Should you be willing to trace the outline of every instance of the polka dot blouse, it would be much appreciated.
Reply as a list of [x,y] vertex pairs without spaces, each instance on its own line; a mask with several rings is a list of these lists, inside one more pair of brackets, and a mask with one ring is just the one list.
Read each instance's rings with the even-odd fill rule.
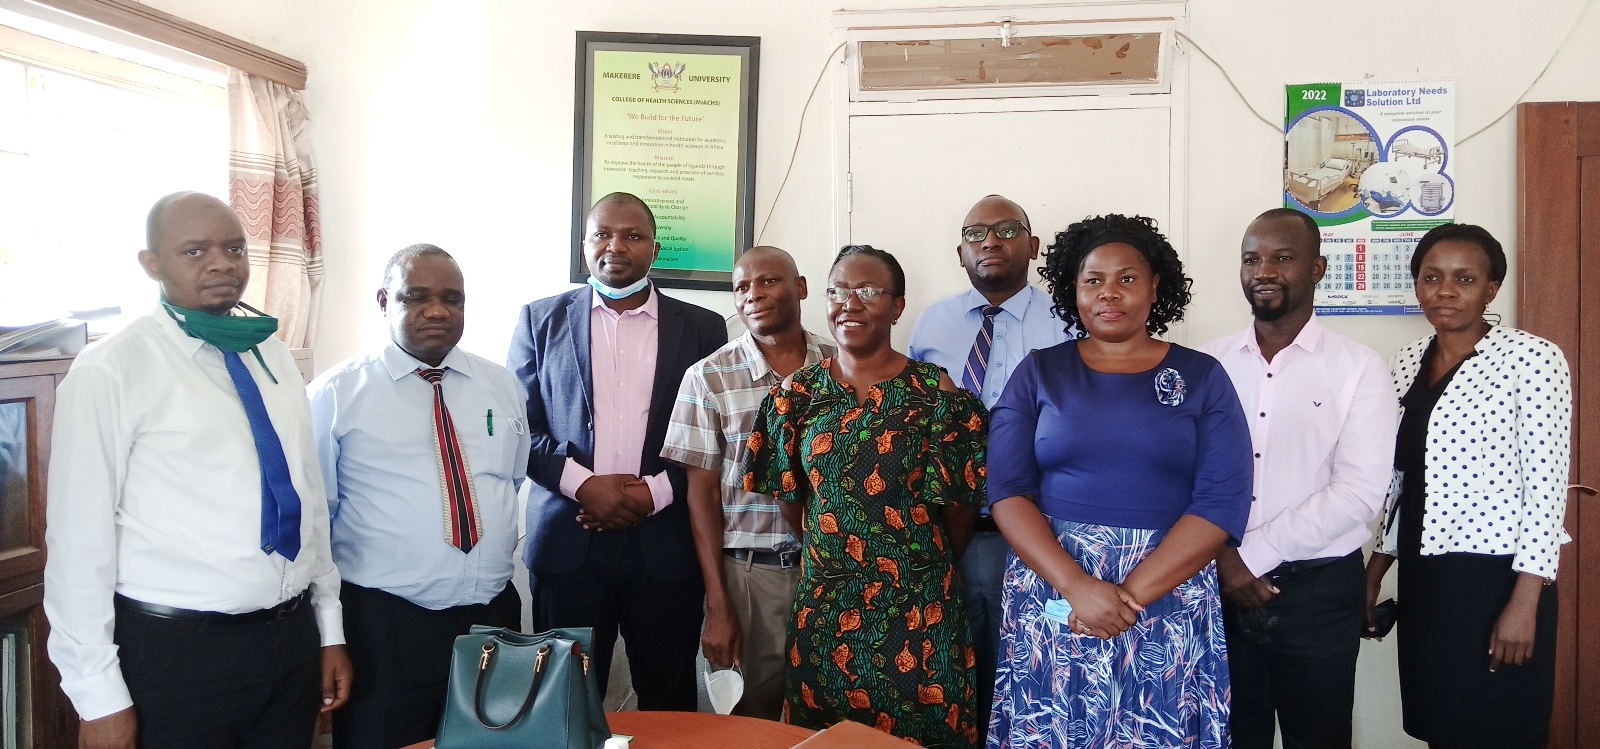
[[[1496,326],[1476,346],[1477,355],[1466,359],[1443,392],[1429,419],[1426,455],[1426,508],[1420,553],[1429,555],[1458,552],[1514,556],[1513,569],[1547,578],[1555,578],[1560,545],[1570,539],[1563,528],[1568,482],[1572,401],[1569,367],[1561,350],[1553,343],[1518,329]],[[1431,337],[1408,344],[1390,362],[1398,399],[1411,389]],[[1399,523],[1384,523],[1389,529],[1381,543],[1385,553],[1396,554]],[[1391,488],[1388,513],[1395,513],[1401,480],[1397,473]]]

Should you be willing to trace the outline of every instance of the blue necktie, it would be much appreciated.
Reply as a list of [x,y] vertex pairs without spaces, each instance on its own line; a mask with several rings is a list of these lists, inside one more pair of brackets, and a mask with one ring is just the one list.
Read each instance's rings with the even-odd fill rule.
[[[987,305],[981,309],[983,320],[965,365],[962,380],[963,386],[975,395],[981,396],[993,345],[995,317],[1003,310],[1000,306]],[[979,510],[981,515],[988,516],[990,508],[986,505]]]
[[288,560],[294,561],[300,549],[301,502],[293,485],[286,459],[279,437],[272,425],[258,386],[238,354],[231,351],[222,351],[226,367],[245,410],[256,448],[262,480],[261,549],[268,554],[278,553]]
[[995,317],[1003,310],[1000,306],[989,305],[982,308],[983,321],[973,346],[966,361],[961,384],[971,392],[981,396],[992,349]]

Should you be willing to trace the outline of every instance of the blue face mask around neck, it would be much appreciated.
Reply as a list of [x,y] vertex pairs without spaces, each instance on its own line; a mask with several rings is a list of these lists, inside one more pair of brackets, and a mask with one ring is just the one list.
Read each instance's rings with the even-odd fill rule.
[[631,296],[646,288],[649,284],[648,276],[642,278],[630,285],[620,289],[611,287],[591,275],[587,280],[590,286],[601,295],[614,300],[620,300]]

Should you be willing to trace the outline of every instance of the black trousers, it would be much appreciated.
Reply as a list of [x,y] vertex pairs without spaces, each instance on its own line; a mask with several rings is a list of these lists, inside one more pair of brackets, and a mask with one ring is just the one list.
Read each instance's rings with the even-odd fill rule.
[[704,585],[700,577],[682,581],[659,581],[651,576],[642,553],[637,529],[593,534],[580,570],[566,575],[539,574],[533,579],[535,628],[545,630],[557,627],[592,627],[599,685],[603,698],[618,631],[623,636],[639,710],[697,711],[696,661],[704,615]]
[[1357,662],[1365,598],[1365,571],[1360,550],[1330,563],[1307,567],[1304,563],[1286,563],[1270,573],[1281,592],[1263,608],[1251,610],[1227,602],[1224,607],[1232,696],[1230,727],[1236,749],[1272,749],[1275,717],[1281,728],[1284,749],[1350,749],[1352,738],[1352,716]]
[[440,723],[447,690],[454,640],[477,623],[520,630],[521,599],[510,581],[490,603],[431,610],[386,592],[345,582],[341,587],[345,631],[354,677],[350,702],[334,714],[334,746],[338,749],[394,749],[434,738]]
[[132,698],[139,723],[138,746],[144,749],[305,749],[311,744],[321,703],[321,651],[318,627],[309,604],[276,621],[241,624],[165,619],[118,606],[113,637],[118,647],[122,673]]

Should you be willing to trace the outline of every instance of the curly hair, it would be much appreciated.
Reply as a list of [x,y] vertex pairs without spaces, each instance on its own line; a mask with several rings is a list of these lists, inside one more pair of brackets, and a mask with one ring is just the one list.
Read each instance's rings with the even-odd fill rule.
[[1138,250],[1159,280],[1154,301],[1145,326],[1151,336],[1167,333],[1169,324],[1181,320],[1190,301],[1192,281],[1184,274],[1183,265],[1176,251],[1158,229],[1155,221],[1149,217],[1106,214],[1085,219],[1056,234],[1054,242],[1048,246],[1044,267],[1039,270],[1053,301],[1053,311],[1064,324],[1084,329],[1076,302],[1077,277],[1087,256],[1093,249],[1110,242],[1126,243]]
[[1490,232],[1478,225],[1449,223],[1437,226],[1425,233],[1418,242],[1410,262],[1410,270],[1413,281],[1419,276],[1421,267],[1427,253],[1439,242],[1449,240],[1462,241],[1476,245],[1486,254],[1489,262],[1489,280],[1496,282],[1504,282],[1508,271],[1507,257],[1500,242],[1494,238]]

